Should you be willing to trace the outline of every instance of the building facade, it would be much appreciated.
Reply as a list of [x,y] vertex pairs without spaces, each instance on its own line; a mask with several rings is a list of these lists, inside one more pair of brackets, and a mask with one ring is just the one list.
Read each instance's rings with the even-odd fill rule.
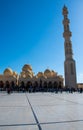
[[42,89],[46,90],[47,89],[53,90],[51,89],[56,88],[63,88],[64,86],[63,82],[64,80],[62,76],[57,74],[54,70],[47,69],[43,72],[38,72],[35,76],[31,66],[29,64],[25,64],[22,69],[22,71],[19,75],[15,72],[11,71],[13,70],[9,68],[5,69],[2,75],[0,75],[0,86],[1,88],[5,88],[7,85],[8,83],[11,87],[13,84],[13,87],[17,87],[16,86],[22,89],[24,87],[26,90],[27,92],[28,90],[32,85],[32,88],[35,88],[39,90]]

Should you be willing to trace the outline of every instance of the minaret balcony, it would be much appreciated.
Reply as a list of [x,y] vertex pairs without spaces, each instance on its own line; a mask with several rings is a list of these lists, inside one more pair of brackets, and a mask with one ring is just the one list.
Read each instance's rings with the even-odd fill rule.
[[69,30],[69,32],[65,32],[63,33],[63,37],[66,38],[67,37],[68,38],[72,36],[72,34]]
[[68,19],[64,19],[63,21],[63,25],[68,25],[70,22],[70,20]]
[[68,13],[67,7],[64,5],[63,10],[62,14],[63,12],[63,15],[67,15]]
[[63,11],[63,15],[67,15],[68,13],[67,9],[64,9]]

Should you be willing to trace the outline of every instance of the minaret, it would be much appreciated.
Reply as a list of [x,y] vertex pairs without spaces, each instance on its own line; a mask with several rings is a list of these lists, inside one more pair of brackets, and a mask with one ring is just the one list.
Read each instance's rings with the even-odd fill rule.
[[65,86],[71,88],[76,88],[76,83],[77,85],[76,80],[76,69],[75,60],[73,59],[73,55],[72,44],[70,38],[72,35],[71,30],[70,32],[69,24],[70,22],[68,18],[68,11],[66,6],[64,6],[63,9],[63,14],[64,18],[63,22],[64,30],[63,36],[64,38],[64,42],[65,56],[64,68],[65,76]]

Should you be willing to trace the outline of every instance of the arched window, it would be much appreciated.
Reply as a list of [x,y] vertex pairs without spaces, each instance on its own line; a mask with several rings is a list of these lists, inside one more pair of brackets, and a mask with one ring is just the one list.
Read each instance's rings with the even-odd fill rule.
[[45,80],[43,84],[44,88],[47,88],[47,82]]
[[58,84],[55,80],[54,84],[54,88],[57,88],[58,86]]
[[0,88],[3,88],[4,86],[4,84],[2,80],[0,82]]
[[48,83],[48,88],[52,88],[52,82],[50,80]]
[[28,87],[32,86],[32,82],[30,81],[28,81],[26,85],[26,87]]
[[67,75],[67,66],[65,64],[65,75]]
[[10,85],[9,81],[6,81],[5,83],[5,87],[8,88],[10,87]]

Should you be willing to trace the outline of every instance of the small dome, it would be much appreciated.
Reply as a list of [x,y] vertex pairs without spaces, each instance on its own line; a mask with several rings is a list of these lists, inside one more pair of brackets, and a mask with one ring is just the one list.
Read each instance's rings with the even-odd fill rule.
[[32,68],[29,64],[25,64],[22,69],[22,71],[26,71],[31,70],[32,72]]
[[44,75],[47,77],[51,77],[52,75],[52,71],[48,69],[47,68],[44,72]]
[[40,72],[38,72],[37,77],[39,78],[40,77],[44,77],[44,73]]
[[20,77],[21,77],[25,78],[26,76],[25,77],[25,72],[24,71],[20,73]]
[[4,75],[8,76],[12,76],[13,74],[13,72],[11,68],[6,68],[4,71]]
[[13,71],[13,76],[17,76],[17,72]]
[[52,75],[53,77],[57,76],[57,74],[53,69],[52,71]]
[[46,73],[50,73],[52,71],[49,69],[47,69],[43,72]]
[[59,78],[63,79],[63,76],[62,75],[58,75]]

